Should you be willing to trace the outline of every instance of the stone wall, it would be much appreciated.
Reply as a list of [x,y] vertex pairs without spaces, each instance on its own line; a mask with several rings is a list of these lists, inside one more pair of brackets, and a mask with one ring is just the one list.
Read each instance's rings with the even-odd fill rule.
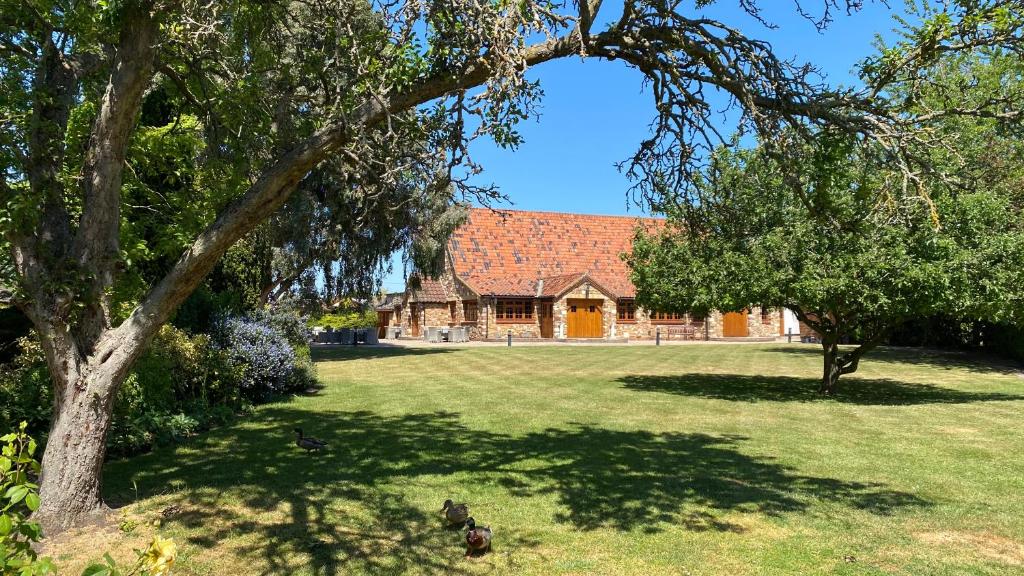
[[538,315],[539,300],[532,300],[533,312],[533,316],[530,321],[518,322],[497,322],[495,303],[498,298],[492,299],[488,297],[486,301],[488,305],[485,311],[481,309],[481,318],[486,310],[487,334],[489,339],[495,339],[506,338],[510,329],[514,338],[540,338],[540,327]]
[[[442,284],[446,292],[456,303],[456,318],[452,324],[470,327],[470,339],[483,339],[485,335],[485,326],[484,322],[486,305],[483,298],[479,298],[460,281],[451,274],[451,266],[449,265],[439,280]],[[465,302],[476,302],[477,312],[477,322],[466,321],[464,306]]]
[[420,303],[423,310],[423,314],[421,327],[447,327],[451,322],[451,317],[449,307],[447,303]]
[[762,314],[762,307],[754,307],[748,317],[748,335],[752,337],[770,337],[774,338],[779,336],[781,323],[782,323],[781,310],[777,309],[767,309],[767,314],[763,319]]
[[687,323],[668,323],[652,321],[649,312],[642,308],[636,308],[633,322],[619,322],[616,311],[613,337],[617,339],[635,339],[640,340],[655,339],[657,330],[660,328],[663,339],[680,339],[678,335],[670,334],[669,329],[684,326],[693,327],[695,339],[701,340],[705,339],[705,324],[707,324],[708,337],[721,336],[721,315],[717,313],[712,313],[704,320],[694,320]]

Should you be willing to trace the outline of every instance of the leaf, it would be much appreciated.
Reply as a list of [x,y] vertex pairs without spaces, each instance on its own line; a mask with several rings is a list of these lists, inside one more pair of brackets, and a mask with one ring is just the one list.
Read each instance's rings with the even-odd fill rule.
[[5,498],[9,499],[12,505],[19,502],[29,493],[29,489],[27,487],[20,485],[15,485],[10,488],[5,495]]
[[25,498],[25,502],[27,507],[34,512],[39,508],[40,504],[40,499],[37,493],[29,493]]
[[85,569],[82,573],[82,576],[111,576],[113,574],[108,566],[101,564],[92,564]]
[[19,532],[33,541],[37,541],[41,539],[42,535],[42,530],[38,523],[30,522],[24,522],[19,527]]
[[0,536],[5,536],[10,533],[13,526],[10,516],[5,514],[0,516]]

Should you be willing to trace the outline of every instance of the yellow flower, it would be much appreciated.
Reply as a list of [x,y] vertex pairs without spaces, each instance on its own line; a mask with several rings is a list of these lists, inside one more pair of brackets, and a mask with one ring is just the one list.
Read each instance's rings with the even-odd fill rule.
[[149,576],[168,576],[176,558],[176,545],[172,539],[166,539],[156,536],[151,544],[142,557],[142,568]]

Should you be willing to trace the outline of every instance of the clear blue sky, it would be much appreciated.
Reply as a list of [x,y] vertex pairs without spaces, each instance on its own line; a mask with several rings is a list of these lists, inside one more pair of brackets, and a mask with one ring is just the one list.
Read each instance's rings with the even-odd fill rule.
[[[528,71],[531,78],[540,80],[544,94],[540,116],[519,126],[526,143],[515,150],[503,150],[489,141],[475,141],[470,149],[475,161],[486,169],[476,180],[482,184],[496,184],[510,198],[510,208],[604,214],[639,214],[638,208],[627,201],[628,180],[614,166],[629,157],[647,133],[653,114],[650,95],[642,86],[642,75],[619,62],[588,61],[572,58],[543,64]],[[820,34],[811,23],[797,14],[792,0],[762,0],[763,15],[779,27],[769,30],[738,9],[738,0],[722,0],[704,13],[739,29],[751,37],[770,42],[778,56],[817,65],[831,85],[856,85],[855,65],[875,50],[871,47],[877,33],[890,41],[895,23],[892,16],[900,4],[895,0],[891,9],[879,3],[866,3],[864,10],[848,16],[840,10],[828,29]],[[404,290],[400,255],[395,255],[393,272],[385,278],[384,287],[389,293]],[[823,0],[801,0],[809,8],[823,4]],[[732,131],[725,121],[722,126],[726,134]]]

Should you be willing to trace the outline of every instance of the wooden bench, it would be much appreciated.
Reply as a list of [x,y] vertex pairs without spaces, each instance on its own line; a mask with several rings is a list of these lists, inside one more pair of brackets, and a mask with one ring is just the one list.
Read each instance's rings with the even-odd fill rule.
[[676,337],[681,340],[696,340],[696,330],[694,326],[686,324],[688,325],[667,325],[664,333],[667,340],[670,340]]

